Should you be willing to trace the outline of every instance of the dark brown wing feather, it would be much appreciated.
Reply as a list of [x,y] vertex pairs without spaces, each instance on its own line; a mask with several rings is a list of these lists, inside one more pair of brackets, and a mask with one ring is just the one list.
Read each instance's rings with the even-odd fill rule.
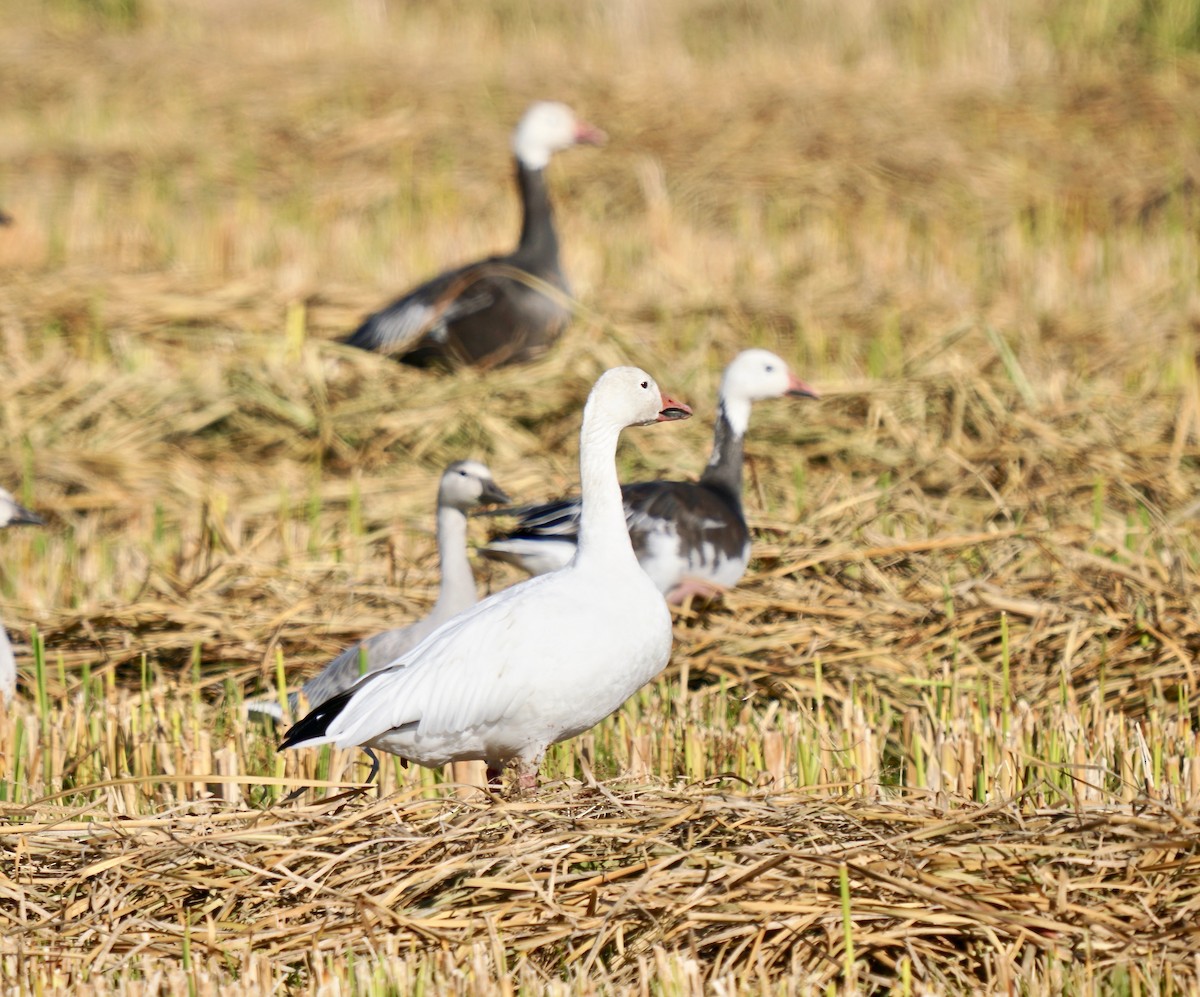
[[562,301],[536,288],[542,282],[566,294],[565,282],[557,271],[539,275],[534,273],[526,283],[508,257],[494,257],[446,273],[425,283],[367,319],[345,342],[349,345],[400,357],[403,362],[417,366],[477,366],[487,368],[534,359],[558,338],[569,322],[570,312]]
[[635,550],[639,557],[648,552],[648,539],[651,534],[662,531],[665,524],[678,536],[683,550],[700,549],[708,543],[726,558],[740,557],[749,541],[749,531],[738,505],[720,490],[689,482],[656,481],[628,485],[623,488],[628,523]]

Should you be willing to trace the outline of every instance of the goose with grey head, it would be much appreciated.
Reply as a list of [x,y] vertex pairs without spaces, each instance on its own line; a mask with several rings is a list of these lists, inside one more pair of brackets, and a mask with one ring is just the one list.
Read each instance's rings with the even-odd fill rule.
[[[626,485],[622,490],[627,523],[638,560],[670,603],[681,603],[690,595],[708,597],[739,583],[750,558],[751,538],[742,507],[744,441],[753,402],[783,396],[818,398],[818,392],[795,376],[781,357],[760,348],[743,351],[728,365],[722,377],[711,458],[698,482],[659,480]],[[577,540],[580,509],[579,498],[568,498],[545,504],[495,510],[495,515],[515,515],[518,524],[509,532],[497,535],[481,552],[485,557],[514,564],[534,575],[556,570],[572,558]]]
[[577,144],[603,144],[604,133],[582,121],[565,104],[554,102],[535,102],[522,117],[512,137],[517,182],[524,210],[519,243],[512,253],[494,256],[447,271],[416,287],[384,309],[369,316],[344,342],[351,346],[395,356],[409,365],[452,367],[465,366],[487,368],[533,360],[555,342],[570,321],[570,288],[561,268],[558,240],[544,172],[553,154]]
[[[490,469],[480,461],[464,460],[449,464],[441,477],[437,496],[436,533],[441,579],[437,600],[427,616],[407,626],[375,634],[341,653],[297,692],[288,693],[289,711],[294,717],[303,697],[311,709],[354,685],[364,674],[384,667],[419,643],[445,622],[477,602],[475,582],[467,552],[467,511],[479,506],[510,501],[508,496],[496,483]],[[245,707],[250,712],[282,719],[282,707],[275,698],[247,700]]]
[[594,385],[584,409],[580,439],[581,512],[576,553],[565,567],[498,592],[442,626],[417,647],[311,712],[288,731],[281,749],[326,743],[379,748],[426,767],[473,759],[485,760],[493,781],[509,763],[517,768],[517,789],[535,786],[537,770],[548,746],[586,731],[619,707],[634,691],[658,674],[669,660],[672,638],[670,613],[656,588],[636,561],[626,528],[614,458],[619,434],[626,427],[688,417],[691,409],[663,395],[654,380],[640,368],[622,367],[606,371]]

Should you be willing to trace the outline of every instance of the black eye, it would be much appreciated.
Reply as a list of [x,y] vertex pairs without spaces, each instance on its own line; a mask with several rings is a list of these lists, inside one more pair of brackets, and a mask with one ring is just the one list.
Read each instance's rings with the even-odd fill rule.
[[646,381],[642,381],[639,386],[644,389],[648,388],[650,382]]
[[765,369],[768,372],[773,372],[775,368],[774,367],[773,365],[767,365]]

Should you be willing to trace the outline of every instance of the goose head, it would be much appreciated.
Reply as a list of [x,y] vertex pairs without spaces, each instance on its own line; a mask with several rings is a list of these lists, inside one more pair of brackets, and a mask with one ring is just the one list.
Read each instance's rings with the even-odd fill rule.
[[726,369],[723,376],[720,390],[722,398],[735,399],[751,402],[787,396],[819,398],[819,393],[792,373],[786,362],[772,352],[762,349],[751,349],[739,353]]
[[44,521],[40,516],[16,502],[12,495],[0,487],[0,527],[22,524],[42,525]]
[[692,413],[690,407],[665,395],[650,375],[637,367],[617,367],[606,371],[597,381],[589,397],[588,407],[613,425],[621,428],[689,418]]
[[783,360],[772,352],[762,349],[751,349],[739,353],[725,369],[721,382],[719,400],[720,407],[731,429],[740,436],[747,432],[752,402],[787,396],[819,398],[819,393],[794,375]]
[[479,461],[463,460],[450,464],[442,475],[438,493],[438,506],[448,506],[466,512],[476,506],[491,504],[507,504],[512,500],[496,483],[489,468]]
[[530,106],[521,119],[513,134],[513,153],[526,168],[538,170],[545,168],[553,154],[577,144],[601,145],[607,139],[604,132],[578,119],[567,105],[557,102],[537,102]]
[[738,398],[747,402],[760,402],[767,398],[781,398],[786,395],[808,398],[820,398],[815,389],[806,384],[788,369],[787,364],[767,349],[748,349],[734,357],[721,380],[721,397]]

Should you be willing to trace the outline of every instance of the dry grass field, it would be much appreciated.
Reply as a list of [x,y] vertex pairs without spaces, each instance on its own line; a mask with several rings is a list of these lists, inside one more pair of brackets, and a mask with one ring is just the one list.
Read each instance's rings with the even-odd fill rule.
[[[18,648],[22,688],[0,721],[0,984],[13,991],[85,994],[411,994],[1197,993],[1200,980],[1200,18],[1190,0],[710,0],[569,0],[423,3],[400,0],[0,0],[0,204],[16,221],[0,229],[0,480],[50,522],[0,535],[0,612]],[[624,478],[697,475],[705,463],[720,367],[751,344],[779,351],[824,398],[759,404],[748,440],[748,510],[757,538],[751,573],[722,603],[680,611],[670,669],[591,733],[551,750],[536,795],[495,801],[386,758],[378,787],[355,793],[367,770],[358,752],[275,752],[279,732],[243,718],[242,700],[307,676],[354,639],[424,613],[436,587],[432,497],[445,462],[480,457],[519,501],[543,500],[574,487],[580,404],[596,374],[616,362],[637,362],[697,410],[690,423],[626,433],[619,458]],[[507,136],[526,104],[559,98],[611,134],[608,147],[567,152],[549,170],[578,317],[559,348],[534,366],[446,378],[336,345],[363,314],[439,268],[512,245],[518,223]],[[480,586],[496,591],[518,574],[482,565]]]

